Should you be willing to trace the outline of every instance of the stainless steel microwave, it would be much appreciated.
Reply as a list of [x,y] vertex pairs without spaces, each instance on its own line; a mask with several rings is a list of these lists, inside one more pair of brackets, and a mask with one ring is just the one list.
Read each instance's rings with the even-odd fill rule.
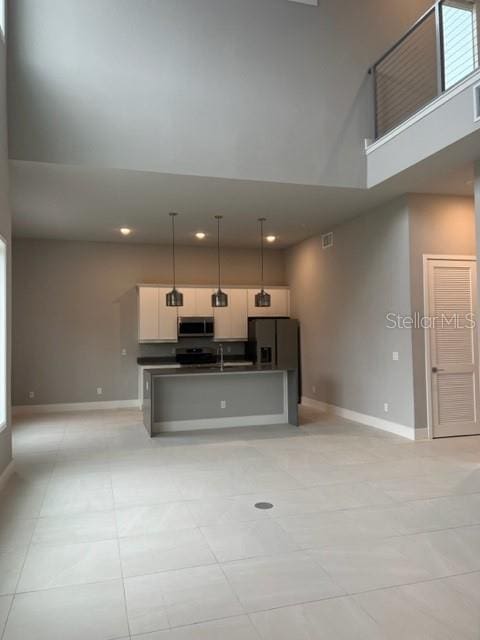
[[214,317],[180,317],[178,320],[178,337],[214,337]]

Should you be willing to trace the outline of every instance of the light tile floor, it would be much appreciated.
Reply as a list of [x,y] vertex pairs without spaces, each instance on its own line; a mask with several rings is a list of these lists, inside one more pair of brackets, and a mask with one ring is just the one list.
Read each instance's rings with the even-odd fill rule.
[[[154,440],[147,438],[138,412],[126,410],[44,415],[17,421],[14,431],[15,473],[0,496],[0,637],[5,640],[269,640],[478,640],[480,636],[480,436],[417,443],[303,409],[301,428],[281,426],[164,435]],[[271,511],[258,511],[253,504],[268,500],[275,505]]]

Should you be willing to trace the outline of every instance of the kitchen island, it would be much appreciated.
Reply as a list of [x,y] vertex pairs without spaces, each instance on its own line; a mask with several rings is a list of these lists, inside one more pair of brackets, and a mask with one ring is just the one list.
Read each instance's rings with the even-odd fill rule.
[[234,368],[211,365],[173,368],[148,368],[143,370],[143,410],[145,427],[151,436],[171,431],[279,424],[298,425],[298,375],[296,369],[288,369],[272,366],[238,366]]

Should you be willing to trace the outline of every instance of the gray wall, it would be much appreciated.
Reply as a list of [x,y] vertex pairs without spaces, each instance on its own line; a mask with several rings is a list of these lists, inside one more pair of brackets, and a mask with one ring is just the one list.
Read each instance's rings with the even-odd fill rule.
[[[424,195],[410,195],[408,201],[410,216],[410,251],[411,297],[412,312],[424,314],[423,259],[424,254],[476,255],[475,219],[473,199],[467,197]],[[425,353],[424,330],[414,328],[412,337],[414,380],[415,416],[416,428],[427,428]]]
[[[409,248],[409,224],[406,200],[399,200],[335,228],[335,247],[322,251],[320,237],[315,237],[289,250],[287,263],[289,283],[291,287],[294,313],[301,321],[303,392],[305,396],[355,411],[409,426],[414,426],[412,355],[411,350],[411,331],[388,329],[385,316],[390,312],[410,314]],[[399,362],[392,360],[392,351],[399,351]],[[385,401],[391,406],[388,414],[383,411]]]
[[[153,421],[160,422],[213,418],[217,419],[243,416],[278,415],[284,413],[284,372],[265,372],[254,374],[233,373],[214,375],[180,375],[154,378],[154,406],[156,410]],[[220,400],[227,402],[224,410],[220,406]],[[184,401],[188,396],[188,404]]]
[[[468,86],[456,95],[450,96],[447,101],[390,139],[385,141],[377,148],[367,155],[367,184],[369,188],[375,186],[430,157],[442,151],[454,162],[457,157],[456,164],[449,164],[452,169],[465,164],[474,159],[480,145],[480,121],[474,122],[474,105],[472,84],[478,81],[478,72],[475,78],[470,78]],[[455,143],[459,144],[458,148],[452,147]]]
[[[13,248],[13,402],[17,405],[131,399],[137,397],[137,366],[136,283],[169,283],[171,276],[170,251],[168,247],[113,243],[89,243],[40,240],[15,240]],[[179,247],[177,254],[177,281],[191,284],[211,284],[216,282],[216,252],[211,248]],[[259,251],[225,249],[223,263],[223,284],[257,285],[259,281]],[[265,279],[271,285],[285,284],[284,253],[277,250],[267,250]],[[167,348],[149,347],[142,351],[147,354],[171,352],[170,344]],[[103,387],[103,395],[99,398],[96,393],[96,387]],[[35,400],[28,399],[29,390],[35,391]],[[127,348],[127,357],[121,357],[121,348]]]
[[[11,219],[8,198],[8,172],[6,139],[7,141],[5,90],[5,45],[0,35],[0,233],[6,241],[10,252],[10,237]],[[8,261],[7,286],[8,301],[7,306],[7,331],[8,337],[7,342],[8,346],[7,351],[7,426],[0,434],[0,475],[11,460],[10,402],[10,329],[10,255]]]
[[405,31],[433,0],[344,0],[340,2],[322,0],[317,8],[281,0],[9,0],[9,48],[11,115],[11,157],[15,159],[234,178],[346,186],[365,186],[364,137],[371,137],[373,125],[372,94],[367,68]]

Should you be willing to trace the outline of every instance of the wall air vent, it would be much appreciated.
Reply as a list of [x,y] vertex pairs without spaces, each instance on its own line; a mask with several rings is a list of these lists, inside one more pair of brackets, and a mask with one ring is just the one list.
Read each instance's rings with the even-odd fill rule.
[[295,2],[313,6],[318,6],[318,0],[290,0],[291,2]]
[[476,84],[473,89],[474,93],[474,121],[480,121],[480,84]]
[[328,232],[330,233],[322,234],[321,239],[322,249],[327,249],[333,247],[334,241],[334,237],[333,232]]

